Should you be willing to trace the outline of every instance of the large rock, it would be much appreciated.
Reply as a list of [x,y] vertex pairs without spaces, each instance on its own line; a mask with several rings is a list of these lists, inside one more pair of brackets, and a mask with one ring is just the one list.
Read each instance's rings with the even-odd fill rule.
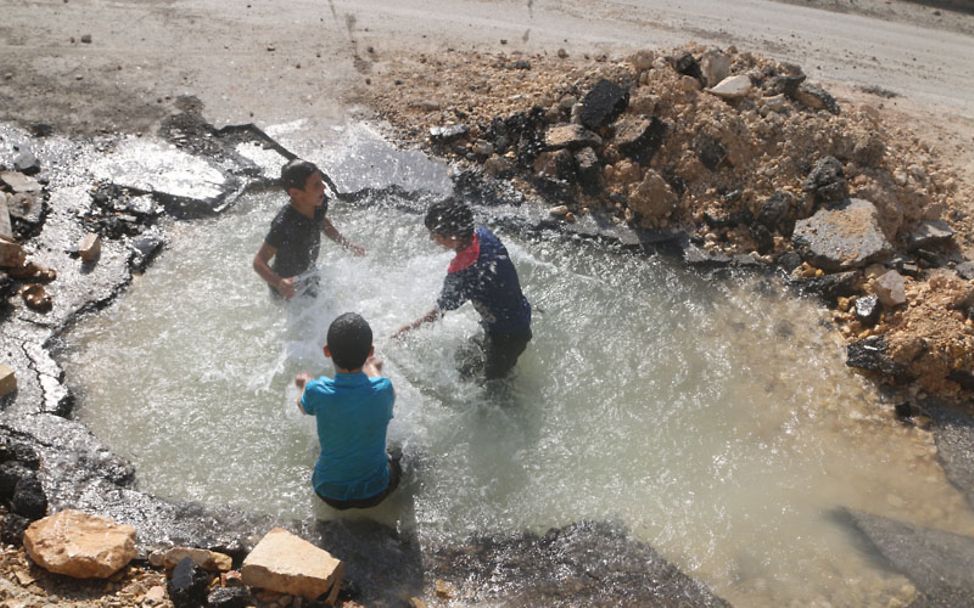
[[667,128],[665,123],[655,117],[649,119],[642,117],[624,117],[615,123],[615,135],[614,142],[619,151],[641,164],[647,164],[659,149],[662,144]]
[[600,80],[583,98],[579,117],[581,124],[590,129],[597,129],[615,120],[627,107],[629,100],[629,93],[627,89],[607,80]]
[[555,150],[565,148],[574,150],[592,146],[600,146],[603,140],[599,136],[583,126],[574,124],[562,124],[550,128],[545,135],[545,147],[550,150]]
[[911,606],[954,608],[973,605],[974,591],[974,538],[931,528],[925,528],[875,515],[853,511],[844,511],[855,527],[862,532],[888,562],[915,585],[920,596],[914,600]]
[[131,526],[117,524],[107,519],[72,510],[65,510],[35,522],[28,527],[24,535],[24,546],[31,559],[46,570],[76,578],[108,578],[125,566],[136,556],[135,529]]
[[241,571],[243,581],[246,585],[285,594],[299,596],[313,600],[331,592],[330,599],[337,595],[343,576],[343,563],[323,550],[281,528],[274,528],[265,535],[244,561]]
[[669,216],[675,208],[679,201],[678,197],[661,175],[654,170],[648,170],[641,182],[629,199],[629,207],[635,212],[640,214],[645,222],[651,224]]
[[731,59],[723,53],[717,50],[711,49],[704,53],[699,62],[700,69],[703,76],[705,85],[712,87],[719,83],[730,75]]
[[188,558],[201,568],[213,572],[225,572],[232,569],[232,558],[225,554],[204,549],[191,547],[174,547],[166,550],[153,552],[149,557],[150,564],[170,570],[174,568],[184,559]]
[[872,203],[863,199],[852,199],[846,203],[834,209],[821,209],[810,218],[799,220],[796,224],[792,239],[805,260],[817,267],[830,271],[837,271],[863,267],[886,258],[892,253],[893,249],[879,226],[877,210]]

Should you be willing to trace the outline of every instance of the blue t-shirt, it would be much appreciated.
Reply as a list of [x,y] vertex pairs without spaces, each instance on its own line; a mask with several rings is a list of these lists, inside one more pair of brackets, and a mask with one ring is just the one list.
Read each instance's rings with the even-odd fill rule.
[[482,318],[482,324],[486,332],[492,334],[521,334],[529,331],[531,319],[531,308],[522,292],[517,273],[505,247],[491,231],[484,227],[477,227],[474,242],[464,251],[459,252],[451,264],[437,303],[439,310],[456,310],[469,299]]
[[386,450],[387,427],[393,417],[394,391],[390,380],[384,377],[372,378],[361,372],[353,373],[338,373],[334,379],[322,376],[308,382],[300,401],[305,413],[316,416],[317,430],[321,450],[312,478],[313,487],[320,495],[337,500],[352,500],[370,498],[384,491],[390,482]]

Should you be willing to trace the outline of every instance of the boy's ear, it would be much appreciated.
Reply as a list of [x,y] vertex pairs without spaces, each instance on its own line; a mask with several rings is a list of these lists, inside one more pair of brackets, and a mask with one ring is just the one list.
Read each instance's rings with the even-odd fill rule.
[[368,354],[367,359],[372,357],[374,354],[375,350],[374,345],[371,345]]
[[331,358],[332,354],[330,348],[326,344],[323,348],[323,353],[326,358]]

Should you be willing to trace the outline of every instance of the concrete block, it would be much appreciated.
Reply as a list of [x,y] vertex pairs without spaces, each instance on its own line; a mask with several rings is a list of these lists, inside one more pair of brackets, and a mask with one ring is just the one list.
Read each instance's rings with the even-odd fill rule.
[[88,263],[96,261],[99,258],[101,250],[101,239],[99,235],[95,233],[86,233],[78,245],[78,254],[83,261]]
[[7,365],[3,364],[0,364],[0,397],[3,397],[13,392],[17,389],[17,383],[15,373],[13,369]]

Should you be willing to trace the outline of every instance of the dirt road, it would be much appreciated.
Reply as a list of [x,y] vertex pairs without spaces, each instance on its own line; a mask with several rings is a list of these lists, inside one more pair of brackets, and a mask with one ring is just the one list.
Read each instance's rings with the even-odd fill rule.
[[[935,10],[910,3],[858,0],[855,6],[873,13],[881,10],[890,20],[763,0],[716,3],[708,0],[683,0],[677,5],[656,0],[590,2],[586,0],[437,0],[295,0],[285,3],[267,0],[0,0],[0,119],[40,121],[77,131],[108,129],[138,131],[152,127],[177,95],[194,94],[205,102],[207,116],[217,122],[257,121],[264,124],[311,116],[326,122],[342,117],[343,104],[385,58],[412,51],[442,51],[450,47],[498,51],[553,52],[562,47],[572,53],[623,55],[636,48],[673,46],[690,40],[757,51],[803,65],[811,79],[854,86],[876,85],[903,95],[895,102],[952,116],[960,129],[974,130],[974,36],[974,16]],[[848,2],[821,3],[838,9]]]

